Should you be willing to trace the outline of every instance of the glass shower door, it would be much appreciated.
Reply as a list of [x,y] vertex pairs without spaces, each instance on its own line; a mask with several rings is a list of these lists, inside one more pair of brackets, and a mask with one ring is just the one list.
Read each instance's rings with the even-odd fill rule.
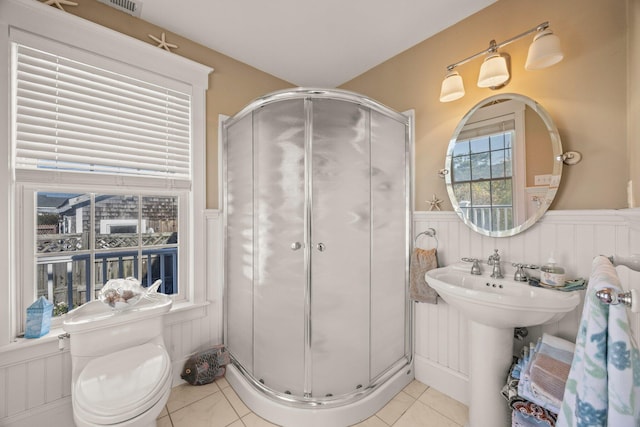
[[397,372],[410,360],[411,348],[409,315],[410,309],[406,292],[410,235],[410,174],[408,168],[410,154],[406,121],[402,116],[354,100],[351,96],[329,96],[313,93],[304,97],[282,98],[264,103],[238,116],[225,126],[224,178],[225,182],[224,214],[226,230],[225,267],[225,343],[242,374],[266,386],[265,394],[293,405],[343,405],[345,401],[362,397],[361,391]]
[[369,364],[370,270],[370,205],[369,118],[368,110],[357,104],[328,99],[313,100],[311,153],[312,162],[311,265],[311,381],[312,395],[320,397],[328,395],[337,396],[353,392],[369,384],[370,372]]
[[302,396],[304,392],[305,294],[306,277],[305,262],[305,121],[304,100],[298,99],[269,104],[254,112],[253,124],[254,132],[254,249],[253,345],[254,349],[254,377],[270,388],[279,392]]

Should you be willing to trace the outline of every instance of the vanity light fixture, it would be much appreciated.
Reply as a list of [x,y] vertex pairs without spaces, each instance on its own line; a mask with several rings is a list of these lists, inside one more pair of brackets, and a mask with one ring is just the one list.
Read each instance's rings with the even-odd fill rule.
[[455,68],[472,60],[487,55],[480,69],[477,85],[481,87],[487,87],[493,89],[498,89],[505,86],[510,81],[510,58],[508,54],[498,52],[498,49],[532,33],[537,32],[528,52],[525,69],[532,70],[545,68],[563,60],[563,54],[560,48],[559,38],[549,29],[549,21],[540,24],[518,35],[499,43],[492,40],[488,48],[453,64],[447,66],[447,73],[442,83],[440,98],[440,102],[449,102],[460,98],[465,95],[464,85],[461,77]]

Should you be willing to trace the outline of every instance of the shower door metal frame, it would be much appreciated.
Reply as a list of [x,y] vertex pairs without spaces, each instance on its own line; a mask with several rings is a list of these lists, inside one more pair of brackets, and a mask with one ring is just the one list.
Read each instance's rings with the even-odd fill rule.
[[[409,268],[410,255],[413,248],[412,230],[413,194],[413,136],[414,123],[410,116],[396,112],[377,102],[358,94],[349,91],[299,88],[271,93],[255,100],[235,115],[224,120],[221,135],[221,176],[222,181],[223,239],[223,342],[227,343],[228,325],[228,311],[226,270],[228,261],[227,252],[227,214],[228,210],[227,165],[227,129],[237,121],[261,107],[274,102],[298,98],[304,98],[305,120],[305,159],[304,163],[305,187],[305,221],[305,240],[303,244],[306,279],[304,295],[304,315],[305,319],[304,354],[305,373],[303,398],[271,389],[262,383],[231,355],[231,362],[251,384],[259,392],[274,401],[302,408],[341,406],[365,397],[403,369],[412,369],[414,349],[413,324],[413,305],[408,296]],[[312,396],[311,372],[313,367],[311,361],[312,356],[311,269],[311,255],[313,240],[311,223],[313,208],[311,169],[313,138],[312,99],[334,99],[352,102],[396,120],[405,126],[405,214],[405,287],[405,355],[398,360],[375,378],[370,378],[368,385],[354,392],[334,397]]]
[[312,307],[311,303],[312,267],[312,226],[313,199],[311,165],[312,161],[313,123],[312,117],[313,113],[313,104],[309,98],[304,98],[305,127],[304,141],[305,149],[304,172],[305,185],[304,228],[305,226],[304,259],[304,264],[306,275],[306,280],[304,294],[304,365],[303,396],[306,398],[312,398],[312,392],[312,320],[311,313]]

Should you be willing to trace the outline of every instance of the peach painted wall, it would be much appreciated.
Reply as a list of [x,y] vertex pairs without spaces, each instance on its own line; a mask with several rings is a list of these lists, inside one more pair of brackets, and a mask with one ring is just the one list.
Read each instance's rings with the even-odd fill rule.
[[178,46],[173,52],[215,69],[210,76],[206,102],[207,112],[207,145],[206,149],[207,165],[206,189],[208,209],[218,208],[218,119],[220,114],[233,115],[254,99],[270,92],[288,88],[293,85],[241,62],[144,21],[114,9],[94,0],[82,0],[77,7],[66,7],[65,11],[149,43],[156,43],[147,36],[151,33],[157,37],[165,31],[167,41]]
[[[627,207],[627,180],[637,177],[636,193],[640,193],[640,167],[635,166],[637,139],[632,136],[639,126],[632,112],[638,110],[638,102],[628,97],[637,85],[632,80],[633,70],[638,70],[638,55],[627,43],[636,39],[640,12],[637,0],[499,0],[494,4],[342,85],[341,88],[367,95],[399,111],[414,109],[416,113],[416,210],[424,210],[434,193],[444,200],[443,210],[451,210],[443,180],[435,173],[443,167],[448,142],[457,123],[474,104],[496,92],[475,87],[481,58],[458,68],[465,81],[466,97],[444,105],[437,100],[445,66],[486,48],[491,38],[501,42],[544,21],[549,21],[562,43],[566,59],[553,67],[536,71],[524,71],[524,65],[530,38],[522,39],[504,48],[511,56],[512,78],[510,84],[496,93],[522,93],[536,100],[551,114],[560,132],[564,149],[582,152],[584,160],[578,165],[564,168],[561,188],[551,209],[594,209]],[[218,114],[232,115],[256,97],[294,85],[167,31],[169,41],[179,46],[175,53],[213,67],[207,101],[207,208],[218,208]],[[150,43],[147,33],[160,34],[163,29],[117,11],[93,0],[85,0],[77,7],[66,8],[69,12]]]
[[[627,207],[626,185],[630,175],[627,145],[627,0],[500,0],[492,5],[344,84],[341,88],[365,94],[399,111],[414,109],[416,114],[416,210],[426,210],[433,193],[444,200],[442,210],[451,210],[444,182],[435,172],[443,168],[448,142],[458,122],[472,106],[486,97],[500,93],[519,93],[537,100],[552,116],[559,130],[564,150],[575,150],[582,153],[584,159],[577,166],[564,166],[561,187],[551,209],[594,209]],[[438,97],[446,66],[487,48],[491,39],[501,42],[545,21],[550,21],[551,27],[560,38],[565,55],[563,62],[543,70],[525,71],[524,64],[531,38],[524,38],[505,47],[504,52],[511,54],[512,80],[505,88],[495,91],[475,87],[482,59],[478,59],[457,68],[465,81],[466,97],[449,103],[440,103]]]

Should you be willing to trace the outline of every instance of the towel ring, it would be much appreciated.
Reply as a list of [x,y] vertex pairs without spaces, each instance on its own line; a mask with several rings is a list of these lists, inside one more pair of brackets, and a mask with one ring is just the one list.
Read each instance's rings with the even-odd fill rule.
[[418,238],[423,235],[434,238],[436,243],[435,247],[437,250],[438,246],[438,240],[436,236],[436,230],[432,228],[428,228],[428,229],[422,232],[418,233],[415,237],[414,242],[414,246],[418,245],[417,244]]

